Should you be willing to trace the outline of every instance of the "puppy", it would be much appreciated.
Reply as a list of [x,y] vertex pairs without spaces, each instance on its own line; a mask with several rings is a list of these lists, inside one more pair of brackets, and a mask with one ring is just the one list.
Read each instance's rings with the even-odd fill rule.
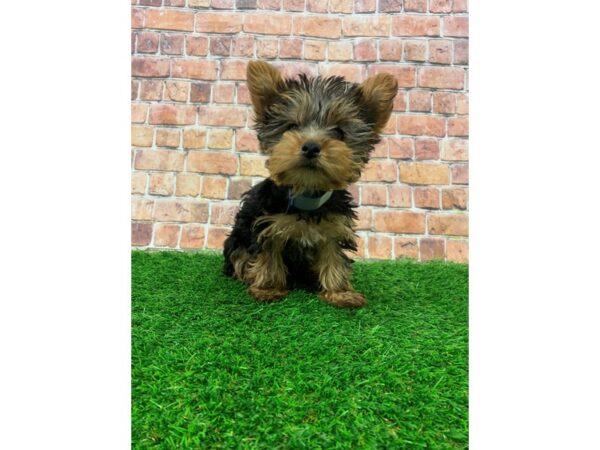
[[246,283],[252,296],[260,301],[273,301],[286,296],[290,287],[301,286],[318,290],[322,299],[335,306],[355,308],[366,304],[365,296],[353,290],[350,279],[352,262],[344,250],[356,251],[357,247],[354,226],[356,215],[347,187],[358,180],[373,148],[380,140],[379,133],[389,120],[398,84],[393,76],[382,73],[369,78],[361,84],[347,82],[342,77],[312,78],[302,75],[294,79],[284,79],[276,68],[264,62],[255,61],[248,64],[247,81],[255,116],[255,127],[262,152],[268,156],[266,163],[270,176],[245,193],[233,229],[224,244],[225,273]]

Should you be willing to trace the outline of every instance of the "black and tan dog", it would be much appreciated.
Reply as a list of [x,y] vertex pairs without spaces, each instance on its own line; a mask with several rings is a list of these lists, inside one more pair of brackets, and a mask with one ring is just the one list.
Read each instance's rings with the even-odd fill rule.
[[389,119],[397,89],[396,79],[388,74],[378,74],[359,84],[347,82],[341,77],[311,78],[301,75],[296,79],[284,79],[275,67],[264,62],[250,62],[247,71],[247,80],[255,115],[255,124],[261,151],[269,156],[266,165],[271,176],[245,193],[234,227],[224,246],[225,273],[248,284],[250,293],[259,301],[272,301],[285,296],[293,285],[308,286],[319,290],[323,299],[338,307],[359,307],[365,304],[365,296],[353,290],[350,282],[351,262],[343,250],[357,251],[353,227],[356,216],[347,187],[358,180],[374,146],[380,140],[379,133]]

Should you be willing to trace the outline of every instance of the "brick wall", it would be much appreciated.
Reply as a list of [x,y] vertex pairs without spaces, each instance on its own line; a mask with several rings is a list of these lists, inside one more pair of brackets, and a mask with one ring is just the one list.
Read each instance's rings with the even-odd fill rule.
[[384,260],[401,257],[466,261],[468,250],[468,96],[467,91],[468,27],[467,0],[132,0],[132,242],[135,247],[190,249],[220,249],[230,227],[242,193],[267,175],[253,130],[248,91],[244,81],[247,62],[252,59],[270,60],[288,76],[300,71],[315,75],[340,75],[357,82],[380,70],[396,75],[400,87],[391,118],[363,176],[351,190],[359,206],[358,234],[360,238],[359,256]]

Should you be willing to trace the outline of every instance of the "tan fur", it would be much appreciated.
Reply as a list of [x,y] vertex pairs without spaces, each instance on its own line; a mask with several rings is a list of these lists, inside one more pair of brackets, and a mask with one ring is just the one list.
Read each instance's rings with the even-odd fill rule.
[[322,298],[330,304],[338,307],[345,308],[356,308],[364,306],[366,304],[366,300],[364,296],[358,292],[352,291],[343,291],[339,292],[333,291],[329,291],[321,294],[321,298]]
[[238,279],[244,281],[244,275],[246,266],[249,260],[250,256],[246,250],[241,248],[234,251],[231,255],[231,260],[234,267],[234,276]]
[[[297,191],[310,190],[328,190],[343,189],[359,179],[363,163],[353,160],[351,150],[341,141],[329,138],[325,135],[312,133],[310,130],[303,133],[295,131],[289,131],[284,134],[280,142],[272,148],[271,155],[266,164],[272,178],[276,184],[293,186]],[[321,147],[321,152],[315,167],[302,167],[306,162],[301,153],[302,145],[309,140],[318,143]]]
[[280,72],[273,66],[267,63],[260,61],[251,61],[247,67],[247,83],[255,113],[259,117],[263,115],[268,104],[276,98],[283,82]]
[[372,111],[375,116],[375,131],[379,132],[384,128],[388,121],[392,111],[393,105],[393,100],[397,92],[398,87],[396,79],[392,75],[384,73],[380,73],[364,81],[361,86],[362,90],[362,101],[366,108]]
[[244,281],[253,286],[261,288],[285,288],[286,282],[287,270],[283,262],[282,253],[282,247],[278,242],[274,241],[270,243],[268,250],[263,250],[257,257],[250,261],[244,274]]
[[346,263],[342,252],[337,246],[335,241],[329,241],[319,248],[317,258],[315,264],[319,274],[319,281],[324,291],[330,291],[335,292],[349,290],[350,286],[349,277],[349,268]]

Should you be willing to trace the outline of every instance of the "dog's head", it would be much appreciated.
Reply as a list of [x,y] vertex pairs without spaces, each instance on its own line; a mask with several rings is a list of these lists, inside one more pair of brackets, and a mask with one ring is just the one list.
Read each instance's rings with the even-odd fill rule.
[[261,150],[269,156],[266,165],[275,184],[292,186],[295,192],[341,189],[358,180],[374,146],[380,140],[379,133],[386,124],[392,111],[392,103],[397,91],[397,83],[393,76],[386,74],[379,74],[368,79],[361,84],[346,82],[342,77],[312,78],[301,75],[296,79],[284,79],[276,68],[264,62],[256,61],[248,63],[247,80],[255,115],[255,125]]

